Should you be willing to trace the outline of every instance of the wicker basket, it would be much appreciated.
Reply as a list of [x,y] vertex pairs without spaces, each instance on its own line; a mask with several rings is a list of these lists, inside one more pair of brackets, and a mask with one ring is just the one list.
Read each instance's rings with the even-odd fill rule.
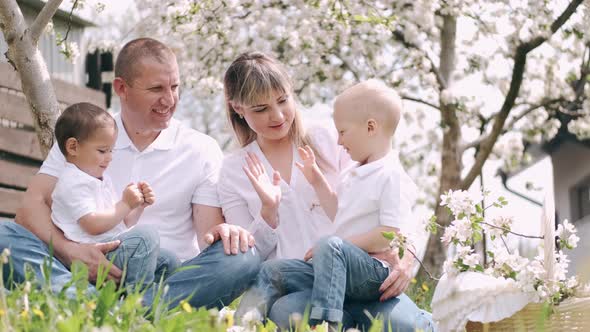
[[470,332],[505,331],[590,331],[590,298],[576,298],[562,302],[553,308],[553,311],[547,318],[543,317],[543,304],[531,303],[514,315],[501,321],[490,323],[469,322],[466,326],[466,330]]
[[[473,332],[502,331],[586,331],[590,332],[590,297],[582,298],[570,298],[553,307],[551,312],[548,317],[544,317],[543,304],[535,303],[530,303],[512,316],[497,322],[488,323],[474,322],[468,322],[465,327],[467,331]],[[553,196],[551,193],[545,197],[543,209],[542,221],[542,225],[544,237],[544,262],[548,279],[552,278],[555,259],[555,214]]]

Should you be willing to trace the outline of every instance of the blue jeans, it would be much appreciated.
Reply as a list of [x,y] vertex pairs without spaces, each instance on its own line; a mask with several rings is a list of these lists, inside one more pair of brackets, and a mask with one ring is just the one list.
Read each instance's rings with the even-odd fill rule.
[[160,238],[156,228],[150,225],[137,225],[131,229],[113,238],[109,241],[120,240],[120,244],[117,248],[106,255],[107,260],[112,260],[114,265],[121,269],[124,273],[123,283],[127,288],[131,289],[137,285],[140,285],[142,289],[150,286],[164,276],[169,271],[175,270],[181,263],[172,252],[160,249]]
[[345,327],[359,326],[363,329],[369,329],[371,321],[366,312],[370,313],[371,317],[382,316],[384,320],[384,329],[396,331],[414,331],[417,327],[428,331],[432,324],[430,314],[423,312],[405,295],[383,302],[378,302],[380,285],[388,275],[388,269],[357,247],[336,237],[329,237],[320,241],[314,249],[313,265],[300,260],[272,260],[263,263],[261,270],[253,286],[245,294],[236,313],[238,320],[251,310],[256,310],[260,316],[268,316],[282,328],[289,328],[289,316],[294,313],[303,314],[307,306],[311,306],[310,318],[312,323],[323,320],[342,323]]
[[[251,248],[248,252],[235,255],[226,255],[221,240],[206,248],[197,256],[183,263],[179,269],[163,281],[167,291],[162,295],[162,299],[171,307],[175,307],[182,300],[186,299],[194,307],[220,308],[229,304],[238,297],[251,285],[259,271],[261,263],[261,258],[255,249]],[[155,292],[147,292],[144,297],[144,304],[149,305],[153,304]]]
[[[192,293],[197,294],[189,300],[194,307],[206,306],[210,307],[228,304],[245,290],[256,276],[260,267],[260,258],[254,248],[246,253],[233,256],[226,256],[219,241],[203,251],[200,255],[186,262],[181,266],[199,265],[193,269],[180,269],[169,276],[163,283],[168,286],[168,292],[164,295],[164,299],[169,301],[172,306],[176,305],[183,299],[188,298]],[[0,222],[0,252],[5,248],[11,249],[10,266],[4,265],[3,275],[5,281],[11,274],[13,282],[20,283],[25,281],[25,264],[30,265],[37,279],[43,281],[42,266],[44,260],[48,260],[52,263],[51,268],[51,287],[54,292],[59,292],[71,279],[71,272],[57,259],[49,255],[49,250],[46,244],[28,230],[13,222]],[[143,304],[150,305],[154,302],[153,291],[148,291],[144,296]],[[156,269],[156,280],[159,273],[165,275],[165,270],[170,271],[168,266],[158,265]],[[174,257],[159,256],[158,264],[174,261]],[[71,287],[66,290],[66,294],[75,296],[75,288]],[[88,291],[95,292],[94,286],[89,285]]]
[[363,250],[354,245],[335,236],[330,236],[319,240],[314,247],[312,264],[313,272],[313,285],[311,303],[310,322],[314,324],[324,321],[340,323],[343,317],[344,298],[356,301],[377,301],[380,296],[379,288],[389,274],[389,268],[384,266],[381,262],[373,258]]

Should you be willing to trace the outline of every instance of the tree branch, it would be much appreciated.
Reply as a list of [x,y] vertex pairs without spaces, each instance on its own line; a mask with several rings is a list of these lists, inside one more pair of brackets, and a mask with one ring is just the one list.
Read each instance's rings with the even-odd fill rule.
[[447,83],[441,74],[436,63],[434,61],[424,50],[413,44],[405,40],[403,32],[396,30],[392,31],[393,35],[396,40],[400,42],[407,48],[416,50],[423,54],[425,58],[429,61],[431,67],[430,71],[435,75],[437,82],[442,90],[447,88]]
[[[482,140],[479,151],[476,156],[475,161],[468,173],[461,182],[460,189],[467,190],[476,178],[481,172],[482,168],[490,154],[494,145],[502,131],[506,120],[513,107],[521,86],[524,74],[526,64],[527,54],[548,40],[546,37],[537,37],[518,46],[514,58],[514,65],[510,87],[500,111],[495,118],[493,125],[492,130],[488,136]],[[551,25],[551,30],[552,34],[559,30],[567,20],[571,17],[583,0],[573,0],[564,11]]]
[[416,97],[409,96],[404,94],[400,94],[400,96],[403,100],[407,100],[423,104],[435,109],[440,110],[440,108],[439,106],[427,101],[420,99]]
[[[561,98],[555,98],[557,99],[552,99],[540,104],[532,105],[524,110],[519,114],[513,118],[502,130],[501,135],[504,134],[514,126],[516,122],[523,118],[530,113],[540,108],[548,106],[555,103],[564,102],[565,100]],[[471,142],[464,145],[461,149],[462,152],[468,149],[478,147],[487,137],[487,135],[484,135]]]
[[63,0],[49,0],[42,9],[37,16],[34,21],[31,25],[29,31],[30,29],[31,38],[36,45],[43,31],[52,18],[55,14]]

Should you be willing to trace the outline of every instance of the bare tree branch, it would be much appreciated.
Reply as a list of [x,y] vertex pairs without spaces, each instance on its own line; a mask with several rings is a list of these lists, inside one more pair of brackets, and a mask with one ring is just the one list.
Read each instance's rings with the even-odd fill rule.
[[63,0],[49,0],[44,6],[37,16],[33,23],[31,24],[30,29],[31,38],[36,45],[43,31],[52,18],[55,14]]
[[432,103],[418,98],[403,94],[400,94],[400,96],[403,100],[407,100],[423,104],[435,109],[440,110],[440,106],[436,105]]
[[[467,190],[480,173],[496,142],[504,127],[504,123],[513,107],[521,86],[526,65],[527,54],[545,42],[548,38],[539,36],[527,42],[520,44],[517,48],[514,57],[514,65],[510,87],[500,111],[495,118],[492,129],[489,135],[483,139],[473,165],[461,183],[460,189]],[[583,0],[573,0],[559,17],[552,23],[551,28],[552,34],[559,30],[567,20],[571,17]]]

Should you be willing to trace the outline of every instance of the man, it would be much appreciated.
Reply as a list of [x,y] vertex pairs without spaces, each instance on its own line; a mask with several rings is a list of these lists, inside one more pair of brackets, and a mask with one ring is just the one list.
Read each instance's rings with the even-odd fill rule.
[[[170,49],[158,41],[148,38],[140,38],[127,43],[120,52],[115,67],[114,89],[121,101],[121,113],[115,117],[119,130],[110,167],[106,170],[118,193],[130,183],[145,181],[151,184],[157,199],[154,205],[145,209],[139,223],[156,225],[160,235],[160,245],[176,254],[184,262],[182,266],[200,266],[196,269],[182,269],[165,280],[168,289],[164,297],[174,306],[182,299],[189,297],[191,305],[212,307],[227,304],[241,294],[258,272],[260,259],[252,247],[254,238],[245,230],[237,226],[224,223],[217,197],[216,185],[222,154],[217,143],[210,137],[183,126],[172,118],[179,98],[179,71],[175,56]],[[10,248],[16,282],[24,280],[23,264],[27,262],[34,268],[38,278],[42,278],[41,263],[49,257],[48,246],[52,245],[57,259],[53,259],[51,281],[54,289],[59,289],[72,278],[68,268],[73,261],[81,261],[89,267],[89,279],[95,280],[99,265],[109,265],[104,255],[117,247],[119,243],[81,244],[67,240],[61,231],[52,224],[50,217],[51,195],[60,172],[65,166],[65,160],[58,148],[54,146],[37,175],[31,180],[14,223],[3,223],[0,227],[0,249]],[[109,272],[109,278],[119,282],[122,272],[113,266]],[[143,303],[152,304],[152,293],[148,292]],[[199,248],[204,249],[199,255]]]

